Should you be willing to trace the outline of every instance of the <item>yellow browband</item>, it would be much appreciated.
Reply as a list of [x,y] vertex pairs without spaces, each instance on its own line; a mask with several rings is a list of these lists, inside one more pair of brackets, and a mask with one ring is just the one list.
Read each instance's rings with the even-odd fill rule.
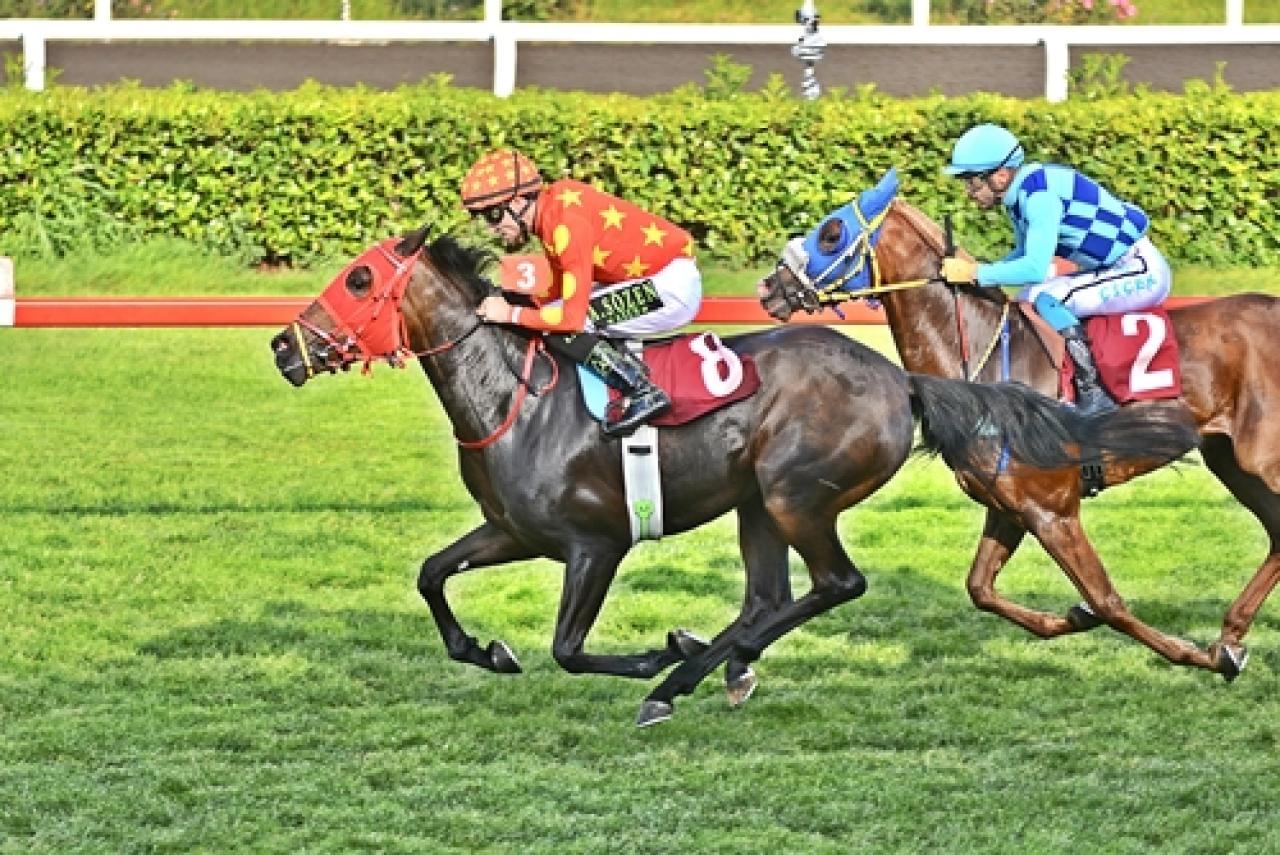
[[[925,278],[881,285],[881,274],[875,251],[868,238],[864,241],[863,260],[870,258],[873,284],[858,291],[831,293],[861,269],[861,263],[845,278],[834,284],[822,289],[815,289],[820,305],[833,305],[858,299],[873,297],[880,294],[924,286],[937,280]],[[972,380],[982,371],[995,349],[1002,329],[1007,321],[1010,302],[1006,301],[1002,307],[1000,322],[995,327],[996,331],[975,368],[965,380]],[[864,227],[861,237],[866,239],[872,226],[878,227],[887,214],[888,208],[869,223],[865,220],[860,210],[855,207],[855,212]]]

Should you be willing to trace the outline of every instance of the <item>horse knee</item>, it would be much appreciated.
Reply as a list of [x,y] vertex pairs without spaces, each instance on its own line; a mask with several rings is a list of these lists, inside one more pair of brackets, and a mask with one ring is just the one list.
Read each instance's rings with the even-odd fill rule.
[[457,567],[451,568],[442,562],[439,555],[434,555],[425,560],[421,566],[417,583],[419,593],[425,598],[443,593],[444,581],[453,573],[465,568],[465,562]]
[[968,584],[967,590],[972,603],[977,609],[987,612],[991,612],[995,610],[996,595],[993,587],[988,584]]

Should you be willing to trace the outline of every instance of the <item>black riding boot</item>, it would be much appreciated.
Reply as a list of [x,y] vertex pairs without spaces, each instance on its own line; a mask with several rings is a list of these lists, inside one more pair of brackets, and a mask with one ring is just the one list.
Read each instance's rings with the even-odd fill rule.
[[1116,405],[1101,385],[1097,368],[1081,325],[1077,325],[1062,330],[1061,334],[1065,340],[1067,351],[1075,366],[1076,409],[1083,415],[1090,416],[1116,409]]
[[624,396],[623,400],[606,408],[606,418],[601,428],[608,436],[627,436],[648,420],[670,408],[672,402],[666,392],[652,383],[642,362],[623,346],[615,347],[607,341],[600,340],[592,349],[584,363],[603,378],[606,384],[622,392]]

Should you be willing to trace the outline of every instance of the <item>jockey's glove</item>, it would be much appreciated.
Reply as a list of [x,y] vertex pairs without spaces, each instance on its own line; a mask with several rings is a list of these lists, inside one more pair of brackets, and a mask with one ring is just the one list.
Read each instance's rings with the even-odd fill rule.
[[971,284],[975,282],[977,277],[977,263],[970,259],[955,257],[948,257],[943,259],[940,271],[941,276],[948,284]]

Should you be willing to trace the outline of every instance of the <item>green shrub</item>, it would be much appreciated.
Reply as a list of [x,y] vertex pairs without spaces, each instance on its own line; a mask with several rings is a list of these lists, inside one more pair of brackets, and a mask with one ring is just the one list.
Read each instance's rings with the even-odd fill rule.
[[1032,159],[1065,161],[1097,177],[1152,214],[1154,238],[1176,263],[1280,264],[1280,91],[1236,94],[1221,84],[1192,84],[1183,94],[1143,93],[1051,104],[983,94],[962,98],[891,99],[867,87],[852,94],[833,91],[814,103],[795,99],[779,80],[756,92],[741,92],[713,75],[707,88],[687,87],[655,98],[523,90],[506,99],[451,86],[444,77],[392,92],[307,86],[288,93],[213,93],[182,85],[159,91],[124,85],[94,91],[58,86],[40,94],[13,87],[0,93],[0,193],[0,252],[66,254],[86,245],[154,235],[175,236],[242,260],[300,264],[352,254],[378,238],[429,222],[438,230],[459,230],[466,221],[456,196],[460,178],[480,150],[517,145],[537,160],[548,177],[573,174],[663,213],[692,230],[704,254],[727,264],[755,265],[773,257],[788,236],[809,229],[819,217],[897,166],[905,197],[937,219],[952,212],[961,243],[982,256],[1004,251],[1010,239],[1002,213],[978,211],[941,171],[954,139],[973,123],[995,120],[1021,136]]

